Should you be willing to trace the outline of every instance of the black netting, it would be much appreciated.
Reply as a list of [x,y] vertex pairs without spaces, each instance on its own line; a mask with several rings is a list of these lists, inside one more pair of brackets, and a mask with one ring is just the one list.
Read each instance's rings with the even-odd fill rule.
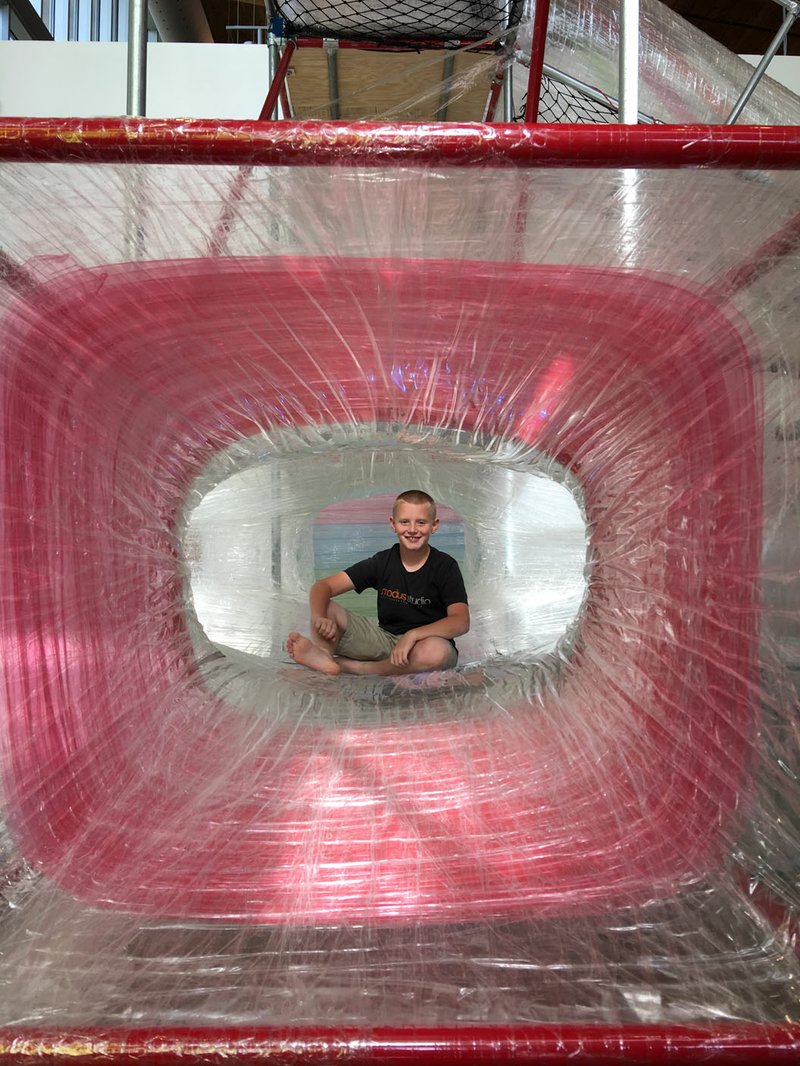
[[[585,93],[577,86],[572,86],[543,74],[541,86],[538,121],[544,123],[605,123],[610,124],[619,122],[617,103],[610,99],[597,99]],[[527,93],[515,115],[515,121],[524,121]]]
[[502,33],[516,14],[515,0],[426,0],[425,4],[416,0],[327,0],[323,3],[316,3],[312,0],[283,0],[277,7],[277,13],[284,21],[286,34],[330,37],[356,40],[369,39],[379,41],[399,38],[411,41],[434,40],[453,40],[476,41]]
[[595,101],[584,95],[577,89],[543,76],[540,98],[539,121],[571,123],[615,123],[619,121],[618,110],[614,103]]

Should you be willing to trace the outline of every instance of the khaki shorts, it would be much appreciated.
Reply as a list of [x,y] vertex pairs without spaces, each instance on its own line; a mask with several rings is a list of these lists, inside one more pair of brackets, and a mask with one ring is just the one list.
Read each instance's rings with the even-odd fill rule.
[[[362,661],[378,661],[389,658],[392,650],[400,637],[381,629],[376,622],[361,615],[345,610],[347,624],[345,632],[334,650],[335,654]],[[451,655],[444,669],[452,669],[457,665],[458,655],[456,648],[451,643]]]

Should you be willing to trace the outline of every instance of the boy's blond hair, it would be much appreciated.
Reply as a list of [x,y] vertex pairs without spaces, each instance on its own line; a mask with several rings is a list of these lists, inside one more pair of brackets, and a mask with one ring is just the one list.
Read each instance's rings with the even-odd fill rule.
[[435,501],[429,494],[421,490],[414,489],[401,492],[396,498],[393,505],[392,513],[395,517],[398,504],[405,502],[414,505],[428,505],[431,513],[431,520],[435,522],[437,515],[437,510]]

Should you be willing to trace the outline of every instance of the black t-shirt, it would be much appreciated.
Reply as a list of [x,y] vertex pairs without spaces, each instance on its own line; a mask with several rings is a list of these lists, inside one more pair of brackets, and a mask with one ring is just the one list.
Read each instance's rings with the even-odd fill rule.
[[431,546],[428,558],[419,570],[409,573],[402,564],[399,544],[395,545],[345,569],[358,594],[368,588],[377,589],[378,623],[383,630],[398,636],[412,629],[438,621],[447,616],[447,609],[451,604],[468,602],[462,575],[455,559]]

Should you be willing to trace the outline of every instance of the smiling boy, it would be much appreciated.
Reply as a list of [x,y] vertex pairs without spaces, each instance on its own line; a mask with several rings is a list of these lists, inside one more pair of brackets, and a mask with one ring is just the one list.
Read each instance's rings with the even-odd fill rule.
[[[331,676],[343,673],[376,676],[391,676],[453,668],[459,656],[453,639],[469,631],[470,620],[467,596],[458,563],[451,556],[431,546],[429,542],[439,523],[433,498],[421,490],[408,490],[396,497],[389,523],[397,538],[397,544],[342,571],[316,581],[309,593],[311,620],[310,639],[296,632],[289,633],[286,650],[295,662]],[[378,624],[346,610],[333,599],[353,589],[358,593],[373,587],[378,593]]]

